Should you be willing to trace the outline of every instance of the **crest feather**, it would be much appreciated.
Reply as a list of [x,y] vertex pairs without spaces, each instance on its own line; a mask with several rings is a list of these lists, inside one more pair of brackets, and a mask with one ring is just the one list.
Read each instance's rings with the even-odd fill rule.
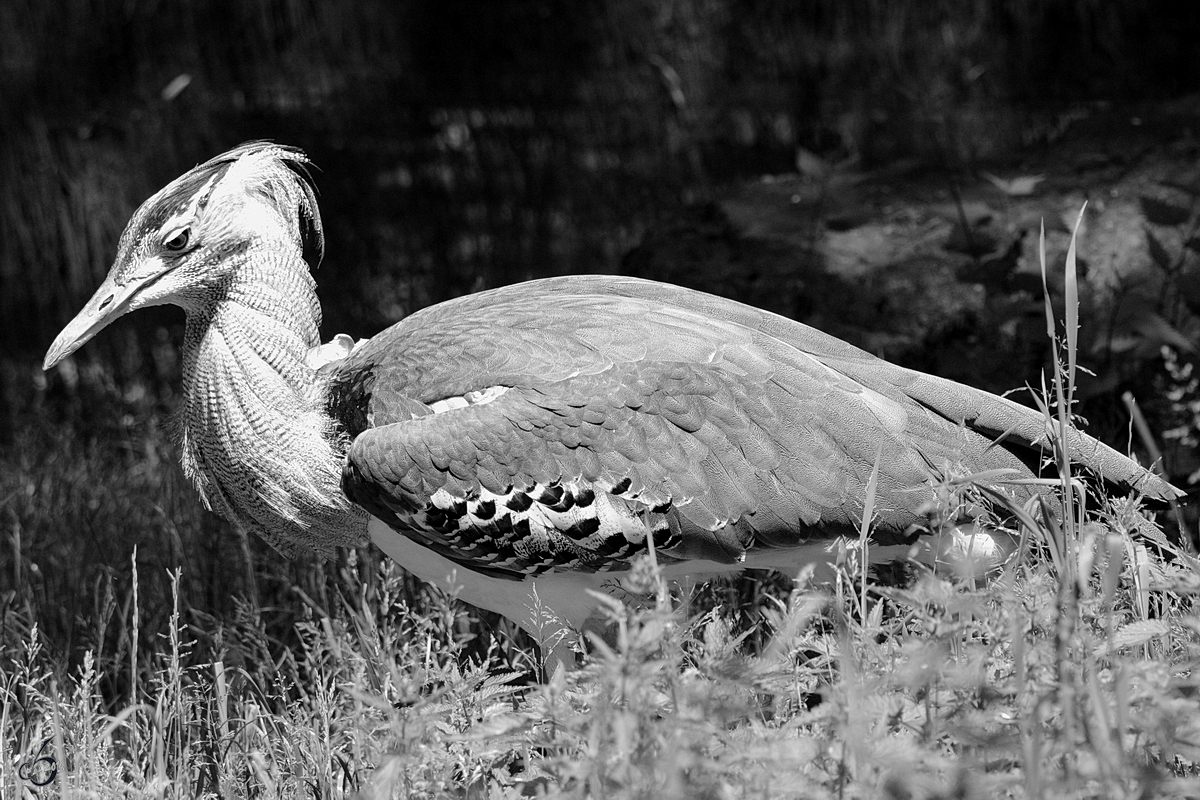
[[147,236],[158,231],[170,219],[192,205],[201,212],[212,199],[226,192],[257,192],[269,200],[285,218],[294,213],[298,240],[310,269],[315,269],[323,258],[324,248],[323,229],[317,204],[316,188],[308,167],[311,162],[300,149],[265,141],[253,141],[244,143],[197,166],[170,183],[142,205],[122,236],[121,249],[125,251]]
[[309,168],[311,162],[299,148],[262,141],[251,141],[238,146],[197,167],[192,172],[221,169],[223,163],[228,163],[223,179],[236,180],[242,190],[254,190],[266,197],[286,216],[289,210],[297,214],[297,230],[305,260],[311,269],[318,267],[324,255],[324,235],[317,202],[317,192]]

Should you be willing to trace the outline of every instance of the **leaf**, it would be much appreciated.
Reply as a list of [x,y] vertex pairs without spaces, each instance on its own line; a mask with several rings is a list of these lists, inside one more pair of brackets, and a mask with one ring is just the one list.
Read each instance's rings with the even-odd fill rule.
[[1051,342],[1055,342],[1055,322],[1048,284],[1045,241],[1045,225],[1043,220],[1041,226],[1039,240],[1039,260],[1041,271],[1047,326],[1047,337]]
[[862,573],[862,580],[860,602],[860,612],[866,614],[867,584],[866,580],[868,572],[866,565],[867,556],[866,551],[874,507],[879,474],[879,470],[882,448],[881,444],[874,461],[873,467],[866,486],[863,515],[860,526],[860,545],[863,549],[864,566]]
[[1068,366],[1067,373],[1068,380],[1067,405],[1071,404],[1074,395],[1076,374],[1076,360],[1078,347],[1079,311],[1077,260],[1077,239],[1087,205],[1086,200],[1081,208],[1073,229],[1066,258],[1064,286],[1065,302],[1065,323],[1067,343]]
[[1188,353],[1196,352],[1196,345],[1161,316],[1152,312],[1147,314],[1135,323],[1134,329],[1144,340],[1152,345],[1155,351],[1165,344]]
[[1200,197],[1200,184],[1190,184],[1169,180],[1162,180],[1157,182],[1169,188],[1173,188],[1186,193],[1195,197]]
[[822,180],[828,177],[833,170],[826,161],[814,153],[802,147],[797,147],[795,153],[795,166],[798,173],[802,176],[818,180]]
[[451,741],[459,741],[486,740],[509,735],[518,732],[524,732],[532,728],[532,721],[528,714],[506,713],[494,716],[473,725],[466,734],[453,733],[446,738]]
[[1173,264],[1173,260],[1168,250],[1149,228],[1145,228],[1149,252],[1154,263],[1164,271],[1170,271]]
[[1153,619],[1151,620],[1140,620],[1129,623],[1121,628],[1113,634],[1112,641],[1113,647],[1118,648],[1134,647],[1142,645],[1154,638],[1168,634],[1170,630],[1170,625],[1162,620]]
[[1191,217],[1191,209],[1151,197],[1141,195],[1140,200],[1143,213],[1147,221],[1157,225],[1176,226],[1183,224]]
[[1142,344],[1142,338],[1138,336],[1129,334],[1123,335],[1115,335],[1111,337],[1108,343],[1108,347],[1109,351],[1115,354],[1120,354],[1129,352],[1134,350]]
[[177,97],[189,86],[192,81],[191,75],[187,73],[181,73],[165,85],[160,93],[162,100],[169,102],[173,100]]
[[1179,280],[1178,285],[1179,293],[1190,310],[1196,314],[1200,314],[1200,268],[1193,267],[1184,271]]
[[982,176],[1004,193],[1010,196],[1027,196],[1032,195],[1038,185],[1045,179],[1045,175],[1034,175],[1018,176],[1011,179],[1005,179],[987,172],[981,172]]

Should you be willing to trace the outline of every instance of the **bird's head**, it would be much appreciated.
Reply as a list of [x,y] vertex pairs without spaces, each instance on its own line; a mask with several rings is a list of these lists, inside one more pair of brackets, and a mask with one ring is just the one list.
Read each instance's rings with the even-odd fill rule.
[[121,236],[117,257],[105,280],[80,312],[60,333],[46,355],[42,368],[49,369],[83,345],[116,318],[141,307],[173,303],[191,311],[219,297],[236,272],[249,261],[239,255],[264,244],[275,247],[293,247],[314,268],[323,254],[323,234],[313,185],[307,169],[308,159],[299,149],[263,142],[252,142],[241,145],[190,170],[145,201],[134,214]]

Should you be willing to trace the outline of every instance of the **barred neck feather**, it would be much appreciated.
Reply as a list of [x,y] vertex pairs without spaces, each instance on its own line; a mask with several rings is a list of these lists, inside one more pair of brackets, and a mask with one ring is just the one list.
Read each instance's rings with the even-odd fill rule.
[[261,243],[240,255],[246,260],[223,286],[212,287],[189,303],[184,349],[183,465],[212,509],[259,534],[288,554],[303,546],[328,554],[334,545],[357,545],[365,535],[365,515],[346,500],[339,485],[345,443],[338,441],[332,420],[324,413],[312,369],[304,363],[308,349],[318,344],[319,305],[307,266],[300,256]]

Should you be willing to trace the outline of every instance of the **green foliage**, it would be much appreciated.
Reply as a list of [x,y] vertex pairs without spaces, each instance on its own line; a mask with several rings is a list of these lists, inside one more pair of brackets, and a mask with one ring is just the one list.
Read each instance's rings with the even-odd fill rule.
[[[1120,500],[1086,517],[1073,556],[1074,581],[1067,582],[1046,553],[1056,534],[1047,520],[1024,532],[1027,545],[985,589],[929,572],[908,589],[873,591],[862,607],[857,574],[846,573],[832,594],[799,587],[762,615],[757,624],[772,635],[764,652],[752,654],[726,608],[690,617],[664,594],[649,608],[608,605],[614,632],[608,643],[597,639],[585,667],[534,686],[503,664],[495,644],[484,659],[463,658],[462,609],[447,597],[418,612],[404,600],[407,590],[399,569],[385,563],[365,582],[348,569],[341,601],[327,609],[312,608],[297,625],[297,646],[270,664],[259,661],[271,643],[254,638],[255,612],[248,609],[240,637],[186,625],[178,595],[166,628],[141,633],[159,642],[154,655],[102,668],[91,652],[68,674],[42,649],[33,619],[5,642],[0,690],[0,787],[6,796],[23,797],[17,769],[49,737],[61,795],[193,797],[513,797],[535,792],[568,797],[1052,797],[1187,796],[1200,790],[1200,697],[1191,668],[1200,653],[1194,594],[1200,587],[1195,562],[1141,535],[1147,524],[1137,507]],[[134,671],[114,714],[105,711],[103,671]],[[202,641],[223,638],[223,647],[196,660]],[[140,603],[123,611],[137,628]]]
[[1200,399],[1192,376],[1200,349],[1200,254],[1200,182],[1163,181],[1138,199],[1147,223],[1144,227],[1150,268],[1145,286],[1123,295],[1108,347],[1119,355],[1125,369],[1151,363],[1156,371],[1155,382],[1164,402],[1160,402],[1160,415],[1167,429],[1162,433],[1167,446],[1167,461],[1178,473],[1187,474],[1187,485],[1200,481],[1196,432],[1200,427]]

